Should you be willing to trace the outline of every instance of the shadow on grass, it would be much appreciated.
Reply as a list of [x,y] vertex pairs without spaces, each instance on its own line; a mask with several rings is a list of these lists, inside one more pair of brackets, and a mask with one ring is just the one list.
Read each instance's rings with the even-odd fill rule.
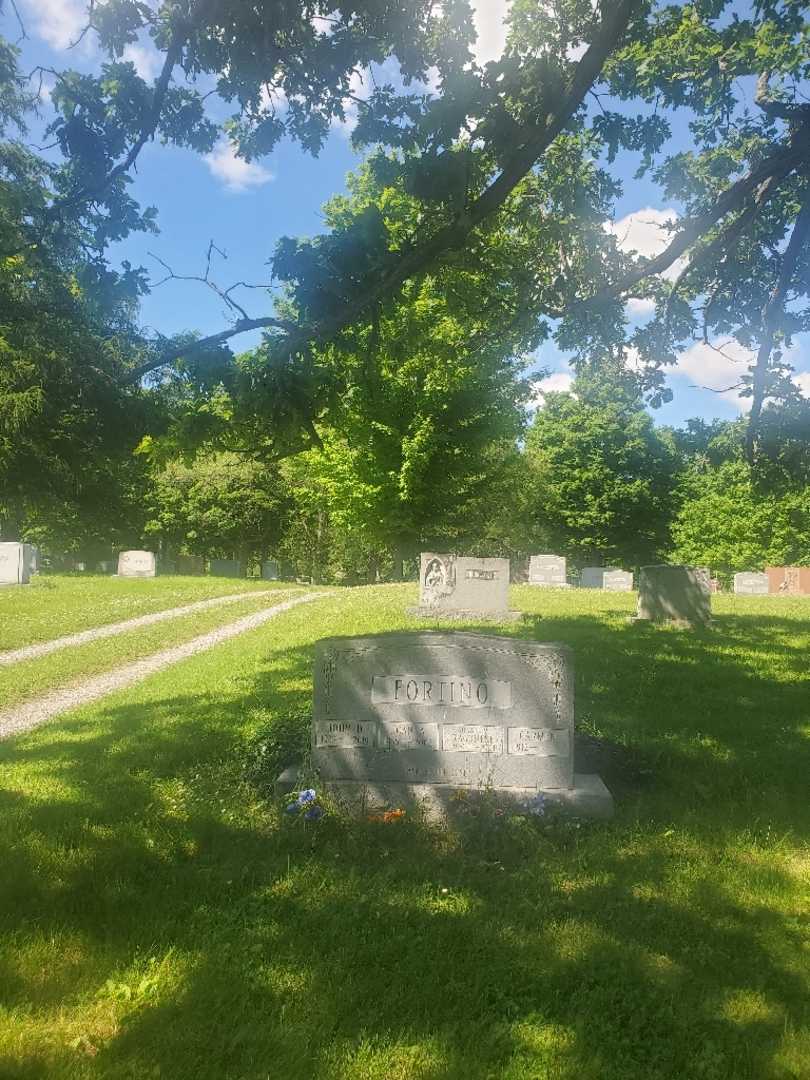
[[[549,832],[523,819],[496,822],[490,832],[447,836],[410,823],[382,826],[328,819],[316,828],[281,820],[240,783],[234,763],[257,701],[276,714],[303,706],[307,695],[287,689],[311,670],[311,648],[278,650],[230,699],[173,696],[145,706],[100,709],[92,735],[78,723],[0,747],[0,766],[12,779],[0,793],[0,907],[7,947],[0,954],[0,997],[8,1007],[55,1024],[61,1009],[80,1015],[100,1000],[127,1001],[125,1020],[107,1035],[87,1034],[96,1056],[83,1059],[67,1038],[39,1062],[33,1041],[0,1062],[3,1077],[34,1075],[128,1077],[373,1077],[751,1078],[801,1075],[800,1065],[783,1062],[785,1032],[806,1025],[807,980],[792,960],[803,952],[800,880],[773,855],[771,837],[810,838],[807,680],[790,640],[796,621],[725,616],[710,631],[673,631],[595,618],[543,618],[514,632],[571,644],[577,660],[577,712],[590,752],[618,797],[618,818],[611,824]],[[164,974],[142,1001],[137,996],[151,963]],[[26,774],[25,793],[13,778]]]

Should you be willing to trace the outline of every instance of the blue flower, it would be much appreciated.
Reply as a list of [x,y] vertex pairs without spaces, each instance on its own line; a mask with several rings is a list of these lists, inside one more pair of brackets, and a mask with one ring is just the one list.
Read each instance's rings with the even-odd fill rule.
[[285,809],[285,814],[292,814],[297,813],[300,809],[299,803],[290,803]]
[[546,803],[545,796],[541,793],[539,793],[526,804],[526,809],[529,814],[535,816],[543,816],[546,809]]
[[298,796],[297,802],[298,806],[303,806],[314,801],[316,798],[316,791],[313,789],[304,789]]
[[320,806],[317,805],[310,808],[304,815],[305,820],[312,821],[318,821],[323,816],[324,812]]

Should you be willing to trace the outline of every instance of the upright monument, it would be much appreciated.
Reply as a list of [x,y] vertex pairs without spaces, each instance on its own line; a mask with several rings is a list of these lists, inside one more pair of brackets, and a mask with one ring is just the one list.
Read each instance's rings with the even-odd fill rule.
[[29,584],[35,560],[34,554],[35,550],[32,545],[19,542],[0,542],[0,585]]
[[508,596],[510,577],[510,560],[502,558],[480,558],[422,552],[420,562],[420,606],[409,610],[409,613],[425,617],[439,616],[460,619],[481,618],[502,620],[519,618],[520,613],[508,609]]
[[118,561],[118,576],[132,578],[148,578],[156,576],[156,558],[155,553],[141,550],[121,551]]
[[638,609],[637,619],[659,622],[670,622],[693,626],[707,624],[711,621],[710,580],[709,570],[704,569],[673,565],[655,565],[641,568],[639,580]]

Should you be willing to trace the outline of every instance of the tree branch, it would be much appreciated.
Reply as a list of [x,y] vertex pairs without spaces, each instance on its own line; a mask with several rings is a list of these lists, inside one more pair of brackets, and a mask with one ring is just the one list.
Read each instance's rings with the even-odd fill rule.
[[[569,123],[620,41],[641,0],[605,1],[604,6],[607,11],[603,19],[600,33],[576,66],[569,92],[556,108],[552,108],[542,125],[518,130],[517,142],[499,174],[473,203],[450,224],[440,229],[433,237],[395,257],[388,270],[380,274],[373,285],[345,304],[341,312],[318,323],[299,326],[275,345],[275,355],[281,358],[289,357],[311,342],[317,344],[330,340],[381,300],[397,292],[405,281],[425,271],[446,253],[462,247],[471,232],[503,205],[513,191]],[[172,356],[156,358],[150,365],[143,365],[128,377],[132,381],[178,357],[176,353]],[[223,341],[242,331],[234,327],[213,336],[218,341]],[[195,343],[185,351],[193,351],[201,346]],[[279,325],[274,320],[266,325]]]
[[810,193],[803,202],[782,260],[780,271],[776,284],[765,306],[763,313],[763,336],[753,370],[752,385],[752,403],[746,434],[746,454],[750,463],[754,462],[758,427],[766,392],[768,367],[777,331],[784,314],[784,303],[800,257],[810,235]]

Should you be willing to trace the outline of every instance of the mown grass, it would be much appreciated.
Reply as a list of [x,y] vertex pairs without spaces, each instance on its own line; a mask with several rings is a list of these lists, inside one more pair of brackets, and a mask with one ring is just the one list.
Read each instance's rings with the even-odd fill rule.
[[693,632],[628,623],[631,596],[514,590],[513,605],[537,616],[501,631],[566,642],[576,650],[577,713],[618,807],[614,822],[548,830],[520,818],[495,820],[484,831],[432,832],[411,822],[383,825],[329,818],[314,827],[292,822],[241,780],[244,743],[257,728],[308,706],[313,642],[322,635],[382,632],[415,624],[404,615],[412,588],[354,589],[291,611],[263,628],[25,737],[0,745],[0,1076],[18,1078],[315,1078],[571,1080],[804,1080],[810,1073],[810,696],[806,658],[810,639],[810,604],[780,600],[716,600],[714,629]]
[[0,667],[0,708],[12,706],[50,690],[116,667],[191,640],[202,634],[277,603],[302,590],[293,588],[286,590],[274,589],[267,595],[257,591],[255,596],[190,614],[138,629],[120,632],[110,637],[63,649],[47,655]]
[[0,650],[13,649],[109,623],[115,622],[205,599],[236,593],[285,587],[283,583],[250,579],[171,576],[143,579],[129,579],[96,575],[58,575],[40,574],[33,577],[29,585],[0,587]]

